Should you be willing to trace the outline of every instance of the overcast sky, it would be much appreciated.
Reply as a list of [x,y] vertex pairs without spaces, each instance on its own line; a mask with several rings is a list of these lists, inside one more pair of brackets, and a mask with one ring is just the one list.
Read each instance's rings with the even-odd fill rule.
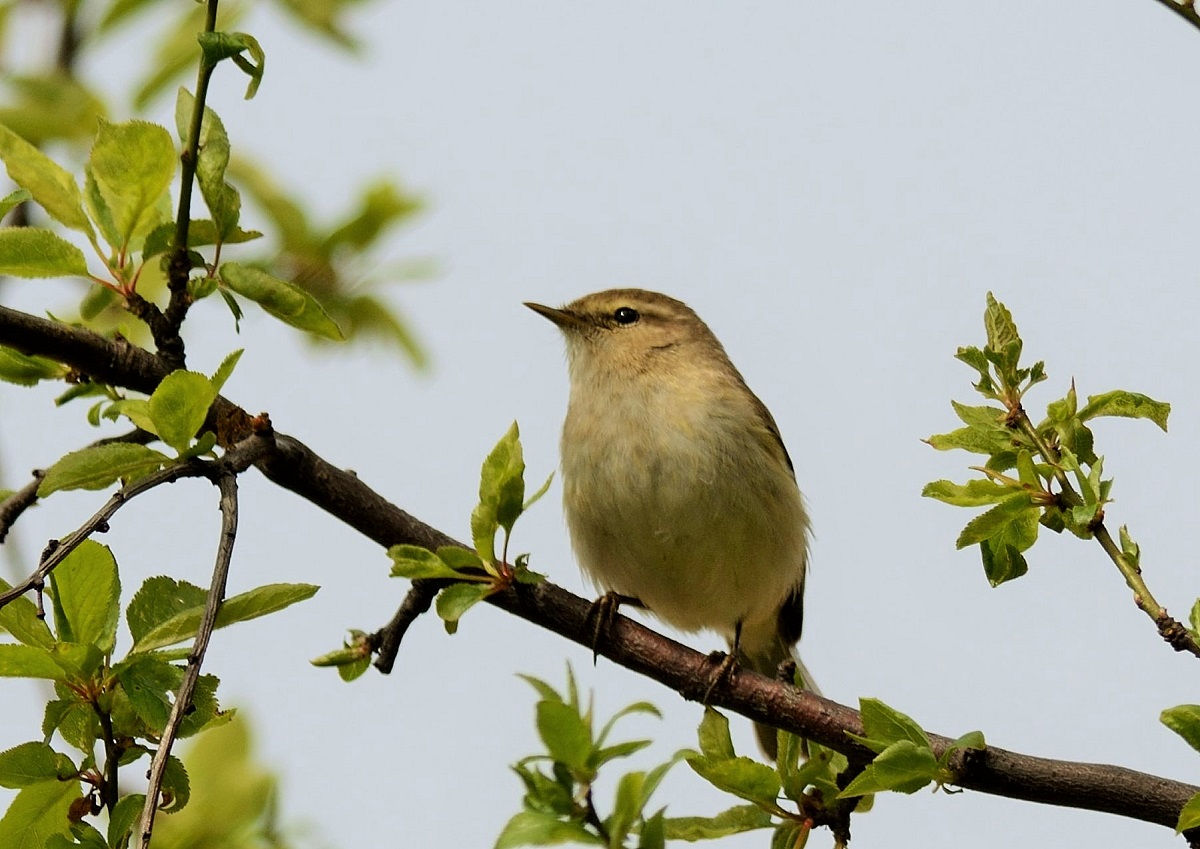
[[[1081,395],[1127,387],[1173,403],[1169,436],[1147,423],[1106,419],[1095,430],[1117,497],[1107,516],[1141,542],[1147,582],[1180,617],[1200,592],[1196,565],[1200,427],[1196,266],[1200,34],[1151,0],[981,3],[459,2],[414,0],[365,6],[351,21],[366,46],[360,60],[331,52],[276,14],[256,14],[244,25],[267,49],[267,75],[258,98],[242,102],[243,78],[222,65],[210,101],[228,125],[235,149],[257,154],[329,217],[348,207],[355,186],[389,173],[428,198],[429,212],[388,244],[387,259],[436,258],[437,279],[394,290],[434,357],[430,375],[358,349],[318,357],[288,330],[252,311],[239,338],[218,303],[196,309],[189,337],[192,367],[210,372],[229,349],[248,348],[226,394],[362,478],[424,521],[466,539],[480,460],[513,419],[520,420],[532,480],[554,469],[567,389],[562,340],[521,301],[560,303],[613,285],[652,288],[688,301],[711,326],[778,421],[812,512],[815,535],[803,655],[827,695],[845,703],[877,696],[948,736],[980,728],[992,744],[1038,755],[1109,762],[1197,782],[1200,760],[1157,720],[1161,708],[1198,699],[1196,662],[1164,646],[1097,545],[1046,534],[1030,557],[1030,575],[994,591],[985,582],[976,550],[954,551],[955,536],[972,514],[919,497],[925,481],[965,477],[974,457],[936,453],[919,440],[957,426],[948,400],[973,401],[969,370],[951,358],[958,345],[983,344],[982,311],[990,289],[1014,311],[1031,358],[1045,358],[1051,379],[1028,399],[1037,412],[1075,380]],[[666,719],[630,721],[628,734],[655,736],[642,768],[693,742],[701,707],[492,609],[472,611],[453,638],[432,617],[413,626],[391,678],[370,674],[350,686],[306,661],[338,645],[346,628],[378,628],[405,592],[381,551],[312,507],[248,473],[230,592],[282,579],[323,585],[305,605],[216,635],[205,668],[221,677],[223,698],[253,720],[263,758],[283,773],[283,807],[330,846],[488,846],[520,803],[521,785],[506,765],[535,750],[533,695],[518,671],[561,684],[569,660],[604,714],[640,698],[660,704]],[[964,793],[885,797],[852,824],[857,847],[1178,846],[1169,829]],[[144,576],[167,572],[206,586],[216,540],[216,493],[188,481],[122,510],[106,540],[121,560],[127,598]],[[78,410],[54,412],[50,392],[2,389],[4,484],[95,437]],[[514,545],[559,584],[587,593],[570,555],[557,486],[518,526]],[[22,519],[18,543],[27,559],[92,513],[99,494],[64,494]],[[39,736],[39,693],[10,682],[0,703],[0,748]],[[681,765],[658,797],[674,816],[710,812],[727,803]],[[4,288],[5,302],[40,311],[63,304],[62,290],[32,282]],[[117,82],[137,72],[140,51],[112,51],[93,65]],[[753,750],[749,722],[733,721],[738,745]],[[721,844],[764,848],[763,832]],[[719,646],[712,634],[687,638],[701,651]]]

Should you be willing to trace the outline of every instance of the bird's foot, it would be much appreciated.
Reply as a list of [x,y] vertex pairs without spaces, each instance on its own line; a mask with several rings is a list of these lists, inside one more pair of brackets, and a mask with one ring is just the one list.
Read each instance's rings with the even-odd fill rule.
[[714,651],[708,655],[707,662],[713,666],[701,704],[708,705],[712,695],[718,686],[730,681],[739,667],[734,652],[727,653],[720,651]]
[[645,606],[638,598],[608,591],[594,602],[588,612],[585,624],[591,623],[593,632],[592,636],[593,664],[597,659],[599,645],[608,635],[619,609],[623,605],[628,605],[644,608]]

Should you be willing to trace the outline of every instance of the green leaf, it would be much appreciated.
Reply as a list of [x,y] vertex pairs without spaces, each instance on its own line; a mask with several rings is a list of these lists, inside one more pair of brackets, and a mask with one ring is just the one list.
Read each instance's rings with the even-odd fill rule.
[[187,771],[183,763],[178,757],[170,755],[164,773],[162,789],[166,802],[161,809],[166,812],[176,812],[185,807],[190,798],[191,787]]
[[1200,705],[1185,704],[1163,710],[1160,716],[1160,721],[1170,729],[1180,736],[1193,748],[1200,752]]
[[971,520],[964,528],[956,542],[956,548],[961,549],[998,535],[1011,523],[1026,514],[1031,514],[1036,522],[1037,510],[1027,494],[1018,493],[1008,497],[991,509]]
[[[251,78],[244,99],[253,99],[261,82],[265,67],[265,54],[257,40],[248,34],[239,32],[202,32],[197,35],[206,64],[214,65],[224,59],[232,59],[237,66]],[[249,53],[249,60],[241,54]]]
[[472,511],[470,522],[473,542],[480,560],[489,566],[496,560],[495,545],[495,533],[499,526],[495,513],[494,506],[480,501]]
[[[218,243],[225,241],[225,237],[235,232],[240,216],[241,201],[238,192],[224,180],[230,156],[230,142],[222,121],[212,109],[205,105],[201,125],[196,170],[196,177],[207,206],[212,214]],[[186,144],[190,136],[191,123],[194,119],[195,100],[191,93],[181,87],[177,98],[176,119],[180,139]]]
[[938,450],[962,449],[973,453],[989,455],[1012,450],[1014,442],[1012,432],[988,428],[969,426],[944,434],[933,435],[926,440],[929,445]]
[[936,774],[937,763],[932,751],[907,740],[901,740],[888,747],[839,794],[839,798],[849,798],[889,790],[905,793],[913,793],[930,783]]
[[513,847],[558,845],[572,842],[599,845],[604,845],[604,841],[598,836],[591,832],[581,823],[573,820],[564,821],[552,814],[530,811],[523,811],[513,816],[505,826],[495,844],[495,849],[513,849]]
[[[0,610],[0,628],[6,631],[23,644],[46,649],[54,646],[55,640],[43,618],[39,617],[36,605],[26,597],[22,596],[13,599]],[[0,593],[10,590],[12,585],[0,578]]]
[[154,424],[154,431],[167,444],[180,453],[184,452],[203,425],[209,410],[218,393],[210,380],[203,374],[177,369],[163,379],[147,402],[147,411]]
[[47,781],[25,787],[17,794],[0,820],[0,845],[8,849],[45,849],[46,843],[55,835],[66,835],[69,830],[68,812],[72,803],[82,795],[78,781]]
[[46,781],[54,781],[71,777],[78,771],[68,756],[57,752],[46,743],[38,741],[21,744],[0,753],[0,786],[15,789]]
[[34,646],[10,644],[0,644],[0,677],[17,677],[56,680],[65,680],[67,674],[56,661],[50,650]]
[[665,849],[665,807],[644,820],[638,834],[638,849]]
[[232,374],[245,350],[243,349],[238,349],[226,356],[218,367],[211,380],[211,384],[215,392],[219,393],[228,379]]
[[113,124],[101,119],[88,164],[100,196],[109,210],[118,240],[114,247],[127,247],[134,236],[147,234],[158,222],[158,203],[169,189],[176,167],[177,153],[169,133],[161,126],[138,120]]
[[103,417],[110,420],[114,420],[119,416],[124,415],[132,424],[141,429],[156,435],[156,427],[150,415],[148,401],[144,399],[122,399],[109,404],[105,409]]
[[642,701],[627,706],[619,710],[607,721],[596,739],[596,746],[603,746],[607,740],[610,733],[621,718],[638,713],[650,715],[661,719],[661,713],[657,707],[650,702]]
[[456,546],[444,546],[437,549],[437,557],[452,569],[461,571],[482,570],[483,566],[482,562],[474,551]]
[[109,817],[107,836],[110,846],[116,847],[122,845],[120,841],[129,836],[138,822],[145,803],[145,794],[130,794],[121,797]]
[[1000,352],[1014,342],[1019,344],[1021,340],[1011,314],[1006,307],[995,299],[990,291],[987,295],[987,307],[985,311],[984,321],[988,339],[988,347],[994,351]]
[[257,303],[269,314],[294,327],[334,341],[343,341],[344,335],[316,299],[298,286],[273,276],[255,267],[227,261],[220,268],[220,282],[232,291]]
[[521,510],[522,513],[526,511],[544,496],[548,490],[554,478],[554,474],[552,471],[545,481],[524,503]]
[[1200,826],[1200,793],[1197,793],[1186,802],[1181,810],[1176,826],[1176,833],[1181,833],[1187,830]]
[[120,583],[116,561],[108,547],[90,539],[85,540],[66,557],[50,575],[50,587],[53,593],[54,611],[59,640],[96,645],[106,655],[114,650],[119,611]]
[[58,379],[66,375],[68,371],[66,367],[47,358],[23,354],[11,348],[0,346],[0,380],[24,386],[32,386],[45,379]]
[[860,698],[861,719],[868,738],[874,741],[881,741],[889,745],[898,741],[906,740],[924,748],[930,748],[928,737],[921,727],[912,718],[877,699],[871,698]]
[[1027,573],[1028,565],[1021,551],[1014,545],[1002,543],[998,544],[991,540],[985,540],[980,543],[982,560],[986,577],[992,587],[997,587],[1003,583],[1020,577]]
[[86,261],[81,249],[49,230],[30,227],[0,227],[0,275],[28,278],[71,276],[89,276]]
[[717,760],[704,757],[690,757],[686,761],[700,776],[716,787],[750,801],[767,805],[774,805],[781,790],[779,774],[769,766],[747,757]]
[[1119,390],[1115,390],[1101,394],[1089,396],[1087,405],[1079,413],[1079,419],[1086,421],[1093,418],[1106,416],[1149,419],[1165,432],[1168,428],[1168,419],[1171,408],[1170,403],[1160,402],[1141,394]]
[[171,712],[173,695],[182,681],[183,670],[155,656],[141,655],[115,667],[114,673],[136,715],[153,735],[160,735],[167,724]]
[[400,577],[412,579],[437,578],[458,579],[465,577],[447,565],[437,554],[419,546],[409,545],[397,545],[388,549],[388,556],[394,562],[390,573],[391,577]]
[[456,583],[442,590],[436,598],[436,611],[438,615],[445,623],[448,629],[453,625],[455,629],[460,618],[465,614],[468,609],[484,599],[492,590],[491,585],[476,583]]
[[525,468],[517,424],[515,420],[506,433],[497,443],[484,461],[481,471],[479,496],[481,505],[486,504],[494,514],[498,525],[510,532],[522,510],[524,502],[524,483],[523,476]]
[[[24,189],[17,189],[0,199],[0,218],[6,215],[19,205],[32,199],[31,193]],[[5,129],[0,124],[0,133]]]
[[973,479],[964,484],[959,484],[946,480],[933,481],[924,487],[921,494],[955,506],[974,507],[997,503],[1013,494],[1014,488],[986,479]]
[[736,754],[730,733],[728,719],[722,714],[707,706],[702,721],[698,729],[699,746],[703,755],[709,760],[722,760],[735,758]]
[[[313,596],[320,588],[314,585],[305,584],[275,583],[261,586],[228,599],[222,604],[217,616],[215,627],[219,629],[236,623],[253,619],[276,612]],[[194,638],[203,612],[203,604],[177,613],[168,620],[153,628],[136,641],[132,651],[139,652],[149,651]]]
[[32,197],[52,218],[68,228],[90,235],[94,232],[83,210],[82,195],[78,186],[72,175],[34,146],[5,126],[0,125],[0,156],[4,161],[9,175],[15,183],[29,192]]
[[962,422],[970,427],[1003,431],[1005,430],[1004,424],[1007,414],[1002,408],[990,406],[968,406],[952,400],[951,405]]
[[749,804],[732,807],[712,817],[680,817],[667,819],[665,825],[666,839],[693,842],[713,839],[757,829],[766,828],[772,825],[772,816],[756,805]]
[[569,705],[558,701],[543,700],[538,703],[536,710],[538,733],[552,757],[578,774],[589,771],[589,758],[593,749],[591,729],[576,709]]
[[56,491],[76,489],[95,490],[105,489],[119,479],[136,479],[156,471],[172,461],[167,456],[143,445],[120,443],[87,447],[68,454],[49,468],[39,486],[38,495],[43,498]]

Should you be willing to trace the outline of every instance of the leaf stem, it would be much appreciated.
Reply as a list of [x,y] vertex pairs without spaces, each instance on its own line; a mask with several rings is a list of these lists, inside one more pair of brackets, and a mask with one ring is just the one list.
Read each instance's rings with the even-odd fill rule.
[[[1139,567],[1130,561],[1112,537],[1100,517],[1089,526],[1092,534],[1122,575],[1127,585],[1133,593],[1135,602],[1155,623],[1162,637],[1178,651],[1186,651],[1200,658],[1200,646],[1192,635],[1159,604],[1144,581]],[[1075,490],[1062,467],[1060,453],[1043,439],[1022,407],[1018,404],[1013,410],[1012,420],[1054,470],[1054,475],[1061,488],[1061,498],[1070,506],[1084,504],[1083,499]]]

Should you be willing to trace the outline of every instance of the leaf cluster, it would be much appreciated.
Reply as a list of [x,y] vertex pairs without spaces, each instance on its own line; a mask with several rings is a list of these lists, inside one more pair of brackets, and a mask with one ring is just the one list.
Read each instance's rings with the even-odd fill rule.
[[[0,753],[0,785],[20,790],[0,824],[0,846],[29,846],[35,835],[48,846],[124,847],[145,801],[141,794],[119,795],[118,770],[128,769],[131,775],[146,771],[133,765],[154,752],[169,716],[191,649],[179,645],[194,638],[209,594],[202,588],[164,576],[146,579],[124,609],[132,644],[124,656],[116,657],[121,586],[117,563],[110,549],[86,539],[51,573],[45,593],[51,604],[51,626],[35,603],[21,596],[0,609],[0,626],[15,642],[0,642],[0,677],[43,679],[53,686],[53,696],[46,704],[39,738]],[[300,583],[262,586],[227,600],[218,614],[217,628],[270,614],[312,596],[318,588]],[[216,676],[202,675],[178,734],[187,737],[230,721],[234,712],[219,709]],[[162,788],[163,810],[178,811],[188,804],[191,783],[182,762],[171,755]],[[87,819],[106,808],[109,822],[104,834]]]
[[633,845],[641,849],[662,849],[665,839],[663,810],[647,814],[648,802],[671,767],[678,761],[676,757],[648,771],[630,771],[619,778],[611,814],[601,819],[595,808],[591,792],[601,769],[613,761],[629,757],[650,744],[649,739],[609,743],[610,735],[619,719],[636,713],[660,716],[657,708],[646,702],[633,703],[617,712],[596,733],[592,705],[581,703],[573,675],[568,667],[567,691],[564,695],[537,678],[522,676],[541,696],[536,705],[537,730],[547,752],[522,759],[513,768],[525,786],[522,810],[508,821],[497,840],[496,849],[557,844],[571,842],[615,848]]
[[[983,476],[962,484],[940,479],[925,486],[922,495],[957,506],[990,508],[967,523],[957,539],[957,548],[979,545],[985,575],[994,587],[1028,572],[1025,554],[1036,542],[1040,526],[1059,533],[1065,530],[1089,540],[1111,499],[1112,479],[1103,476],[1103,457],[1096,455],[1090,422],[1102,417],[1145,418],[1166,431],[1170,405],[1133,392],[1116,390],[1090,396],[1081,408],[1073,384],[1064,397],[1048,404],[1045,418],[1034,424],[1023,403],[1028,390],[1047,379],[1042,361],[1025,368],[1019,364],[1023,343],[1010,311],[989,293],[984,318],[987,340],[983,348],[961,347],[955,357],[976,371],[975,390],[992,404],[973,406],[951,402],[963,426],[954,431],[930,437],[927,442],[938,450],[960,449],[986,457],[983,465],[970,467]],[[1129,538],[1126,553],[1136,559],[1137,547]]]

